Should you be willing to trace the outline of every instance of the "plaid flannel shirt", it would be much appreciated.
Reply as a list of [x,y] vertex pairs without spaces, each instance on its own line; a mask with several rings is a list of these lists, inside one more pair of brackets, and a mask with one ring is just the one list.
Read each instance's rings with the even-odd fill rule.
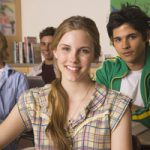
[[[110,90],[108,90],[100,85],[95,84],[95,91],[92,96],[90,101],[87,105],[79,114],[76,120],[75,120],[69,124],[66,129],[66,134],[70,140],[70,146],[72,150],[111,150],[111,134],[121,119],[131,99],[121,94],[121,93]],[[32,89],[27,92],[20,97],[18,104],[18,108],[26,129],[27,130],[33,129],[34,134],[35,148],[41,150],[52,150],[54,149],[52,140],[46,136],[46,128],[49,123],[51,114],[50,110],[47,109],[48,103],[48,95],[52,85],[46,85],[45,87]]]

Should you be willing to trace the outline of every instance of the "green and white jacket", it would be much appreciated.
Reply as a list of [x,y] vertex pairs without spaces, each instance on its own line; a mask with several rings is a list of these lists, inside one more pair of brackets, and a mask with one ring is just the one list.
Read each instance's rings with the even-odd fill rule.
[[[116,59],[114,60],[105,60],[101,68],[97,69],[96,74],[96,82],[103,84],[108,88],[111,89],[115,90],[120,91],[121,81],[122,78],[126,76],[129,72],[129,70],[126,64],[120,57],[116,57]],[[144,102],[144,108],[141,108],[132,113],[132,120],[135,121],[141,122],[143,124],[148,127],[150,127],[150,48],[149,45],[146,49],[146,55],[145,64],[142,71],[140,86],[141,94],[142,98]]]

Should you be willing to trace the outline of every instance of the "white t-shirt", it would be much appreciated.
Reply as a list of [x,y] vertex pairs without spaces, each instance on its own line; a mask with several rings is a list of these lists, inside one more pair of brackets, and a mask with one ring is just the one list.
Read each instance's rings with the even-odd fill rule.
[[121,87],[120,92],[121,92],[126,95],[133,99],[133,104],[139,106],[144,107],[144,103],[142,98],[141,95],[140,86],[140,82],[142,70],[137,70],[139,71],[130,71],[130,73],[121,80]]

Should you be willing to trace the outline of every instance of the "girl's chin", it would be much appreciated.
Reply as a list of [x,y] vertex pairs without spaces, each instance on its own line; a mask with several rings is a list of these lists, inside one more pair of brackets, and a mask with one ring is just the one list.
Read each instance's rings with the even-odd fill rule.
[[72,81],[73,82],[78,81],[79,77],[68,77],[70,76],[66,77],[66,78],[68,81]]

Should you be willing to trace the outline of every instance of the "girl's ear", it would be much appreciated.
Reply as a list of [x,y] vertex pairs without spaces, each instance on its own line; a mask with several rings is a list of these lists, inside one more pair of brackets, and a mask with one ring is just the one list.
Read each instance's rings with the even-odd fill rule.
[[57,51],[55,50],[53,50],[53,54],[56,59],[58,58],[57,55]]

